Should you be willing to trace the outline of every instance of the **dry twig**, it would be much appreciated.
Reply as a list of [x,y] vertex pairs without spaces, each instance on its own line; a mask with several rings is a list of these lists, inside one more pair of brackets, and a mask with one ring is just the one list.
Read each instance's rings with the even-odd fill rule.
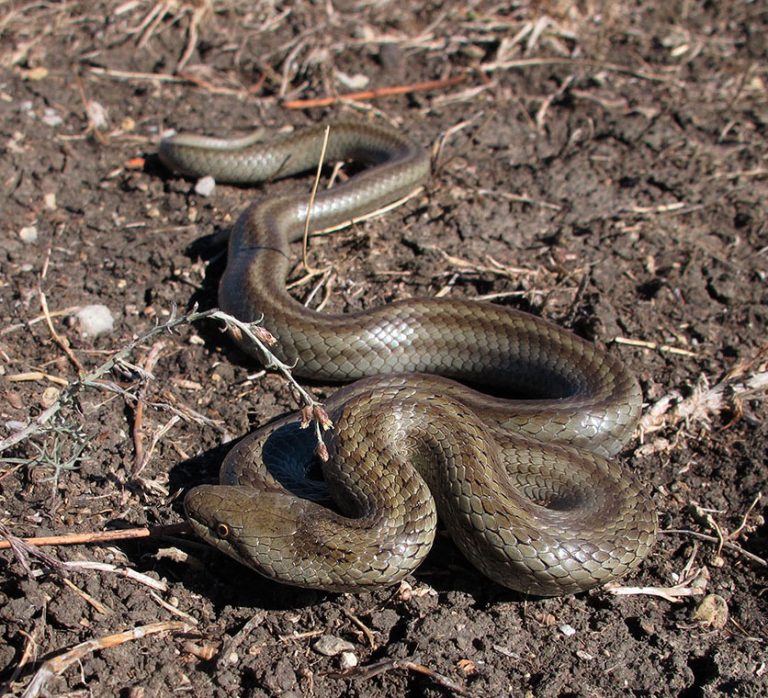
[[140,639],[163,632],[187,632],[195,628],[192,624],[179,621],[164,621],[137,627],[123,632],[94,639],[79,644],[64,652],[45,661],[35,675],[23,693],[21,698],[34,698],[44,693],[47,685],[51,679],[64,673],[69,667],[85,658],[88,654],[112,648],[133,640]]
[[[41,309],[53,341],[63,350],[67,357],[78,372],[82,373],[84,369],[81,363],[72,350],[67,339],[58,334],[54,327],[48,307],[46,295],[43,290],[42,285],[46,278],[51,256],[52,246],[49,245],[43,265],[38,286],[38,292]],[[59,227],[54,235],[62,233],[63,227]]]
[[595,60],[563,57],[539,57],[531,58],[490,62],[480,66],[480,70],[486,73],[493,73],[502,70],[520,69],[529,67],[553,65],[560,65],[596,68],[600,70],[615,72],[654,82],[663,82],[667,80],[666,76],[639,71],[628,66]]
[[[192,531],[187,523],[163,526],[135,528],[97,532],[72,533],[55,536],[16,538],[28,546],[40,547],[45,546],[72,545],[100,543],[109,543],[120,540],[130,540],[147,537],[160,537],[182,533],[188,533]],[[9,540],[0,540],[0,549],[10,549],[12,545]],[[0,523],[0,535],[7,535],[2,529]]]
[[222,647],[217,660],[217,666],[220,667],[229,662],[233,654],[251,632],[256,628],[263,623],[266,617],[266,613],[262,611],[257,611],[252,616],[243,626],[239,631],[229,638]]
[[151,454],[145,454],[143,444],[143,422],[144,400],[152,373],[165,343],[160,341],[154,344],[141,365],[143,379],[136,395],[136,400],[134,408],[133,432],[134,452],[134,465],[132,475],[135,479],[145,467]]
[[397,670],[414,672],[428,677],[440,686],[458,695],[471,697],[475,695],[470,691],[443,674],[437,672],[415,661],[402,659],[386,659],[375,663],[338,672],[332,672],[327,675],[333,678],[345,678],[368,679],[389,671]]
[[658,533],[671,535],[673,534],[684,535],[720,545],[724,548],[732,551],[742,556],[763,567],[768,567],[768,561],[748,551],[738,544],[729,540],[724,540],[718,537],[691,530],[683,529],[664,529]]
[[457,85],[467,80],[468,75],[459,75],[448,78],[427,81],[405,85],[390,86],[369,90],[350,93],[343,95],[327,97],[283,101],[282,106],[289,109],[304,109],[327,106],[346,101],[365,101],[390,96],[409,94],[416,92],[434,90]]
[[304,268],[309,274],[318,272],[308,264],[308,242],[311,219],[318,188],[323,167],[325,160],[331,126],[326,125],[319,159],[307,209],[302,240],[302,260]]

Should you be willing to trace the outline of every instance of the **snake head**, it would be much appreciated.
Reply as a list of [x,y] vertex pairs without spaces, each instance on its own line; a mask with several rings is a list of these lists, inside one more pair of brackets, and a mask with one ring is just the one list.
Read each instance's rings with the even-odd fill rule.
[[294,504],[295,500],[279,492],[266,492],[240,486],[205,485],[194,488],[186,495],[184,504],[188,520],[198,536],[219,550],[261,573],[269,577],[276,558],[280,558],[280,552],[297,532],[297,515]]

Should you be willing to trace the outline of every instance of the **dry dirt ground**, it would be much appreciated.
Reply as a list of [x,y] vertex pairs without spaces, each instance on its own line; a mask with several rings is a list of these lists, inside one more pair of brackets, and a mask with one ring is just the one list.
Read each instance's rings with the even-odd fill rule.
[[[665,530],[647,561],[625,584],[666,590],[667,596],[594,592],[548,600],[518,596],[481,577],[443,536],[425,564],[403,587],[356,596],[319,593],[280,587],[191,539],[167,538],[44,549],[54,560],[0,551],[0,680],[9,694],[60,695],[437,696],[464,693],[477,696],[755,696],[768,694],[765,500],[768,430],[765,418],[768,245],[768,8],[764,1],[572,3],[216,1],[32,2],[0,1],[0,176],[3,188],[0,266],[0,440],[39,420],[0,455],[0,522],[17,537],[179,523],[183,491],[215,477],[230,440],[296,405],[285,383],[236,352],[215,323],[188,324],[141,342],[113,368],[105,362],[179,309],[212,307],[224,260],[214,238],[259,191],[219,185],[207,198],[161,168],[154,155],[159,137],[168,128],[236,135],[260,125],[283,130],[340,115],[395,123],[427,147],[439,144],[434,176],[425,192],[393,212],[311,244],[311,263],[328,271],[312,300],[345,311],[416,295],[486,296],[552,319],[620,355],[641,382],[646,404],[643,429],[621,457],[648,486]],[[465,81],[361,101],[292,109],[288,102],[457,77]],[[83,338],[74,312],[87,304],[106,304],[115,318],[111,334]],[[55,561],[91,560],[142,573],[161,585],[99,569],[60,570]],[[325,634],[346,641],[351,655],[323,656],[315,644]],[[266,185],[262,191],[310,190],[308,178]],[[294,291],[307,300],[320,277]],[[91,640],[73,655],[56,656]]]

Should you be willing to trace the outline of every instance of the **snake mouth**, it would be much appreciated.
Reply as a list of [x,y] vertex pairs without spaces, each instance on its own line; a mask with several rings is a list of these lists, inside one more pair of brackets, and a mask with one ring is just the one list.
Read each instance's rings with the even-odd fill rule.
[[276,559],[280,561],[285,557],[281,551],[288,549],[302,524],[303,509],[296,503],[301,501],[283,492],[272,491],[268,492],[244,486],[216,485],[204,485],[191,489],[185,497],[184,504],[187,517],[194,531],[201,539],[245,565],[266,576],[273,577],[271,570]]
[[243,526],[242,515],[243,509],[237,510],[238,503],[244,493],[242,491],[234,493],[228,491],[238,489],[211,485],[203,485],[194,488],[187,493],[184,500],[185,513],[189,522],[197,536],[217,549],[244,564],[250,566],[249,558],[238,546]]

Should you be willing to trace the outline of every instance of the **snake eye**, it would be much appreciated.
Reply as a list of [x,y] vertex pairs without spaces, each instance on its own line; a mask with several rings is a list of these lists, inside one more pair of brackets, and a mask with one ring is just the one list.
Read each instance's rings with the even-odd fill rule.
[[215,532],[220,539],[225,539],[229,537],[230,533],[230,528],[224,523],[218,523],[215,528]]

